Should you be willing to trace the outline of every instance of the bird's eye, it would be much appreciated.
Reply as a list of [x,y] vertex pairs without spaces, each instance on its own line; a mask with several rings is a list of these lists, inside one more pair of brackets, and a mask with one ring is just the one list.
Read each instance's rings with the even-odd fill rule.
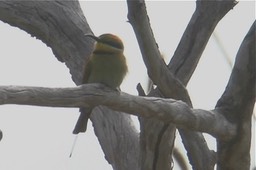
[[106,44],[119,49],[123,49],[124,48],[122,43],[121,43],[117,41],[108,41],[110,40],[106,41],[103,40],[102,43]]
[[100,36],[99,37],[99,42],[100,42],[107,45],[111,46],[115,48],[123,50],[124,48],[122,41],[116,36],[111,34],[104,34]]

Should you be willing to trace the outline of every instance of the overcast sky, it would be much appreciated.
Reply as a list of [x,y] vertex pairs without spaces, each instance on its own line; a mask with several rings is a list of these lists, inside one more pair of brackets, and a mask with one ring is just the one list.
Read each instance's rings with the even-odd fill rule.
[[[72,133],[73,128],[79,115],[78,109],[37,107],[10,105],[0,106],[0,129],[4,132],[4,137],[0,144],[0,169],[5,170],[83,170],[87,169],[94,170],[104,169],[105,170],[113,170],[105,160],[99,144],[93,132],[91,123],[88,124],[88,132],[79,136],[72,158],[68,158],[73,143],[74,137]],[[71,79],[69,71],[64,64],[59,62],[53,55],[51,50],[39,40],[35,39],[25,32],[19,29],[0,22],[0,58],[1,56],[0,69],[0,85],[22,85],[52,87],[66,87],[75,86]],[[88,21],[95,35],[99,35],[105,33],[112,33],[118,35],[124,41],[125,49],[125,53],[129,66],[129,73],[122,86],[122,90],[131,94],[137,94],[136,85],[140,82],[144,87],[146,84],[146,72],[131,25],[127,21],[127,9],[126,2],[82,1],[81,6]],[[217,101],[223,92],[231,72],[231,68],[220,49],[214,36],[209,41],[198,66],[188,86],[188,90],[195,108],[209,109],[213,109]],[[173,54],[191,16],[195,8],[195,2],[176,1],[166,2],[147,2],[147,8],[154,33],[159,47],[167,62]],[[240,2],[234,9],[230,11],[218,25],[215,32],[224,48],[229,60],[233,61],[241,42],[255,19],[255,3],[252,1]],[[214,141],[210,141],[210,147],[215,150]],[[255,166],[255,152],[253,155],[252,162]],[[252,151],[255,151],[255,145],[252,141],[254,145]]]

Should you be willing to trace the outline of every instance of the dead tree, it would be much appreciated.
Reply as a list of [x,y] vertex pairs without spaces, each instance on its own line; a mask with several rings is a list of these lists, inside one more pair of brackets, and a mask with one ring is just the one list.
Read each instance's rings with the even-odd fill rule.
[[[211,170],[217,163],[217,170],[247,170],[250,166],[251,121],[255,99],[256,74],[255,59],[255,21],[251,26],[238,51],[234,67],[225,91],[217,103],[215,108],[211,110],[193,109],[191,100],[186,90],[186,86],[190,79],[213,31],[220,20],[236,5],[236,1],[197,1],[195,11],[170,62],[167,64],[163,61],[154,38],[144,2],[128,0],[128,18],[135,32],[146,67],[150,78],[156,86],[147,96],[134,96],[121,92],[119,93],[99,84],[80,85],[84,63],[91,53],[93,41],[82,36],[86,33],[91,33],[90,28],[83,14],[78,1],[0,1],[0,20],[23,30],[40,40],[52,49],[54,55],[60,62],[64,62],[69,69],[73,80],[79,86],[74,88],[50,88],[34,87],[0,86],[0,104],[18,104],[57,107],[76,107],[97,106],[91,117],[96,135],[104,152],[106,160],[110,163],[115,170],[167,170],[172,169],[172,153],[174,145],[176,128],[178,129],[187,152],[187,156],[194,170]],[[215,137],[217,141],[217,152],[210,151],[201,132],[205,132]],[[138,116],[140,121],[141,129],[139,134],[131,124],[130,114]],[[139,93],[143,95],[143,90]]]

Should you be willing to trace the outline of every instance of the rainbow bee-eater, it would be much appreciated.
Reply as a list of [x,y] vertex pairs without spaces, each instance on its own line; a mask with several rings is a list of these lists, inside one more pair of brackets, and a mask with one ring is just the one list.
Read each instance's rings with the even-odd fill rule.
[[[128,70],[125,57],[123,53],[124,51],[124,46],[120,38],[115,35],[111,34],[104,34],[97,37],[93,35],[86,34],[85,36],[93,39],[97,42],[95,42],[93,51],[86,65],[84,70],[82,84],[91,83],[101,83],[114,89],[118,89],[124,78]],[[73,134],[77,134],[81,132],[85,132],[87,128],[87,123],[90,116],[93,108],[80,108],[81,113],[78,120],[76,125],[73,131]]]

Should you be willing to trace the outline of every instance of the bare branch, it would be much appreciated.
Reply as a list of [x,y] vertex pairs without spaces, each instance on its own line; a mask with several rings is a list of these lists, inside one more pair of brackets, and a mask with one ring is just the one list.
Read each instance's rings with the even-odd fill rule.
[[[217,24],[225,14],[235,6],[236,2],[232,0],[233,1],[204,1],[197,1],[196,9],[184,33],[171,61],[168,66],[175,76],[186,86],[191,77],[195,69],[203,51],[214,29]],[[207,154],[208,150],[207,147],[203,146],[204,141],[198,137],[181,129],[179,129],[180,134],[182,138],[183,143],[186,149],[190,151],[188,155],[190,162],[194,169],[213,169],[214,165],[216,161],[216,156],[211,151],[211,154]],[[208,167],[203,167],[202,164],[207,166],[207,162],[209,162]],[[198,157],[199,161],[192,157]],[[190,146],[199,146],[193,148]]]
[[166,123],[175,123],[178,127],[196,130],[209,133],[216,137],[224,137],[229,138],[234,135],[236,128],[226,120],[223,116],[212,111],[208,111],[195,109],[191,109],[186,103],[172,99],[165,99],[153,97],[147,97],[135,96],[113,90],[103,85],[95,84],[89,84],[71,88],[50,88],[36,87],[4,86],[0,86],[0,104],[14,104],[59,107],[94,107],[99,105],[103,105],[117,111],[121,111],[142,117],[154,117]]
[[188,169],[185,159],[184,155],[176,148],[174,148],[173,153],[174,157],[177,162],[179,166],[182,170],[188,170]]
[[81,83],[83,66],[84,66],[85,58],[89,56],[91,52],[93,41],[87,41],[82,37],[86,33],[91,32],[89,25],[88,25],[81,9],[78,1],[0,1],[0,20],[23,30],[41,40],[48,46],[51,48],[55,56],[59,61],[64,62],[70,70],[74,81],[77,85]]
[[[171,97],[177,99],[181,99],[191,105],[191,102],[187,92],[183,85],[173,75],[168,69],[161,56],[154,38],[153,33],[151,29],[144,2],[134,1],[127,1],[128,7],[128,17],[134,29],[141,51],[149,76],[157,86],[165,97]],[[160,167],[157,167],[158,161],[162,159],[157,155],[159,155],[163,158],[169,158],[170,154],[166,152],[159,154],[159,151],[162,150],[172,152],[175,135],[170,135],[166,138],[164,131],[170,131],[165,133],[172,134],[175,130],[175,126],[168,127],[167,125],[160,122],[156,120],[147,119],[141,122],[142,128],[148,126],[155,126],[154,130],[149,129],[141,129],[144,138],[142,146],[147,145],[148,149],[146,150],[142,148],[142,167],[146,170],[150,168],[155,170],[157,168],[162,170],[164,166]],[[198,156],[199,150],[206,151],[206,154],[203,154],[205,159],[212,156],[205,156],[209,155],[207,146],[203,139],[203,136],[197,133],[192,134],[186,133],[184,130],[182,137],[183,139],[187,141],[187,143],[191,143],[191,136],[197,141],[197,145],[193,145],[187,144],[192,147],[186,147],[188,152],[189,157],[191,161],[192,165],[198,169],[209,169],[209,164],[212,164],[212,161],[201,161],[203,156]],[[170,169],[171,167],[170,162],[171,158],[165,162],[165,169]],[[167,141],[166,145],[159,145],[163,139]],[[151,166],[147,165],[152,162]],[[152,152],[154,153],[147,153]]]
[[[182,86],[170,73],[168,69],[161,56],[157,46],[149,23],[144,0],[143,2],[137,1],[129,0],[127,1],[128,9],[128,18],[133,27],[140,47],[144,62],[147,68],[148,74],[154,83],[159,87],[162,92],[166,96],[170,95],[169,91],[175,90],[180,91],[187,94],[187,92]],[[141,118],[140,120],[141,128],[141,134],[140,138],[141,142],[141,165],[143,170],[159,170],[157,169],[165,170],[170,169],[172,160],[171,155],[174,143],[175,135],[175,126],[167,125],[157,120]],[[175,88],[169,88],[169,84],[174,84],[178,83],[180,85],[172,86]],[[164,133],[167,129],[169,132]],[[147,128],[151,126],[155,128]],[[162,153],[159,151],[166,151]],[[166,76],[169,72],[170,75]],[[163,135],[168,134],[170,135]]]
[[[196,10],[192,17],[190,22],[177,49],[172,61],[169,65],[169,69],[186,85],[194,71],[204,49],[212,32],[219,21],[236,3],[233,1],[198,1]],[[181,99],[191,105],[191,103],[187,93],[183,85],[170,73],[161,57],[150,26],[146,12],[145,6],[142,2],[134,1],[128,1],[129,12],[128,17],[133,27],[140,46],[144,61],[147,67],[148,71],[150,77],[160,90],[165,97],[171,97],[177,99]],[[203,155],[208,151],[207,145],[203,147],[204,143],[203,137],[199,134],[180,130],[181,135],[189,156],[193,168],[198,169],[206,169],[213,168],[213,157],[210,155],[203,157],[207,160],[202,160]],[[193,140],[190,139],[197,140],[197,145],[188,144]],[[193,155],[193,153],[200,153],[199,150],[205,152],[200,155],[197,154]],[[209,167],[204,166],[202,165],[209,161]],[[202,162],[196,160],[197,155]],[[198,149],[191,147],[192,146],[199,146]]]
[[[143,26],[135,28],[139,31],[137,35],[144,59],[150,76],[154,82],[165,96],[183,100],[184,102],[168,99],[141,97],[132,96],[121,92],[114,91],[102,85],[89,85],[71,88],[64,88],[16,87],[0,87],[0,104],[20,104],[39,105],[57,107],[69,107],[96,106],[95,113],[92,117],[95,127],[95,132],[98,137],[107,160],[111,163],[114,169],[138,169],[139,155],[138,134],[130,124],[130,118],[125,113],[115,112],[103,106],[106,106],[114,110],[127,112],[144,118],[153,120],[159,128],[152,141],[156,147],[155,152],[158,158],[153,158],[154,169],[162,169],[169,166],[163,165],[161,161],[167,162],[161,158],[168,159],[169,150],[164,150],[173,146],[173,140],[168,143],[168,139],[174,139],[176,125],[180,130],[184,144],[189,152],[188,156],[193,158],[192,163],[193,169],[200,169],[201,164],[212,166],[212,162],[208,163],[213,156],[198,133],[190,132],[185,129],[206,132],[216,137],[218,141],[218,164],[221,169],[248,169],[249,162],[250,136],[250,128],[252,110],[255,100],[255,84],[256,80],[255,71],[255,23],[244,40],[237,55],[237,60],[226,90],[213,112],[197,109],[192,109],[190,99],[184,86],[187,84],[195,68],[203,50],[214,28],[219,20],[235,5],[234,1],[198,1],[196,10],[173,58],[168,68],[162,59],[155,43],[149,24],[145,22],[148,16],[138,12],[145,7],[140,3],[134,6],[137,11],[131,14],[143,20],[132,24]],[[32,1],[0,1],[0,19],[10,24],[20,28],[35,36],[51,47],[58,60],[65,62],[70,69],[74,81],[79,85],[84,60],[89,54],[92,42],[85,42],[82,35],[90,30],[77,2],[69,1],[36,2]],[[148,135],[157,131],[148,131]],[[123,162],[118,162],[120,155]],[[199,162],[194,162],[200,157]],[[198,149],[203,150],[201,154]],[[172,70],[171,74],[168,69]]]
[[249,31],[245,37],[241,45],[237,54],[235,64],[227,86],[225,91],[216,106],[216,111],[225,116],[228,121],[231,122],[237,126],[237,130],[236,134],[232,139],[228,140],[221,138],[217,138],[218,148],[218,158],[219,156],[218,167],[220,169],[232,169],[237,170],[242,169],[249,170],[250,166],[250,154],[251,132],[251,122],[256,96],[256,51],[255,47],[256,39],[256,20],[251,27]]
[[175,75],[185,86],[188,83],[196,67],[208,41],[213,31],[218,23],[237,3],[235,0],[226,1],[226,0],[217,1],[213,0],[209,1],[205,0],[206,1],[196,1],[196,9],[194,13],[191,18],[189,23],[171,60],[168,66]]
[[[176,79],[168,69],[159,51],[152,32],[147,14],[146,9],[144,2],[134,1],[127,1],[129,13],[128,14],[128,18],[133,27],[140,47],[144,62],[147,68],[148,74],[151,79],[165,96],[171,96],[177,99],[183,99],[179,96],[173,94],[187,94],[183,96],[185,101],[189,101],[188,95],[186,90],[179,80]],[[170,89],[170,83],[173,86]]]

